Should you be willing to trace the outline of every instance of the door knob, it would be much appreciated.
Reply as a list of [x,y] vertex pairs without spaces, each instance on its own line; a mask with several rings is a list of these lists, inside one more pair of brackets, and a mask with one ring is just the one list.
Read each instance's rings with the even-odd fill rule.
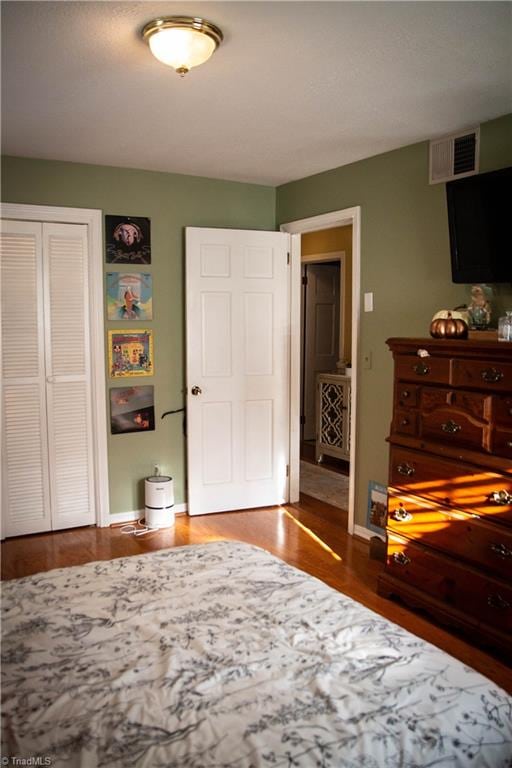
[[191,392],[192,395],[196,396],[202,393],[202,389],[198,386],[196,385],[192,387]]

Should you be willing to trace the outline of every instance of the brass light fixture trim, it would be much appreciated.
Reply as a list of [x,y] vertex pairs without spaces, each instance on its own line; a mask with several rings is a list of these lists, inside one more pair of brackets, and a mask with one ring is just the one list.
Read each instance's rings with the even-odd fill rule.
[[[223,40],[223,33],[216,25],[204,19],[197,17],[175,16],[161,17],[153,20],[146,24],[142,31],[142,38],[149,44],[152,37],[162,31],[171,29],[186,30],[204,35],[212,40],[214,44],[213,53],[218,47]],[[182,77],[189,71],[190,67],[183,63],[175,69]]]

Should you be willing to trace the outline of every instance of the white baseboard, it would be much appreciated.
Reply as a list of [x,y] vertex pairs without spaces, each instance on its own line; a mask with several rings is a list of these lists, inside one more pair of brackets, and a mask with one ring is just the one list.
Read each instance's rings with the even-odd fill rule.
[[379,537],[383,540],[385,540],[385,535],[377,533],[365,527],[356,524],[354,527],[354,534],[358,536],[367,540],[375,536]]
[[[117,525],[136,521],[140,519],[144,516],[144,511],[142,508],[141,510],[116,513],[109,515],[108,519],[107,526]],[[175,515],[181,515],[186,513],[188,508],[186,503],[179,504],[175,504],[174,509]]]

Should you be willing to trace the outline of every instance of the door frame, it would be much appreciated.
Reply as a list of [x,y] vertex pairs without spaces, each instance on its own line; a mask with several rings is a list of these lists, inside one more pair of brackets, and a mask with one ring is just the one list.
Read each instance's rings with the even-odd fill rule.
[[0,218],[7,219],[53,223],[85,224],[88,228],[90,334],[91,366],[91,386],[93,438],[92,443],[96,516],[96,525],[100,527],[110,526],[108,461],[107,440],[107,404],[105,383],[106,377],[104,330],[104,284],[102,234],[102,211],[98,209],[90,209],[37,205],[0,203]]
[[291,504],[299,500],[300,462],[300,319],[301,263],[301,234],[338,227],[352,225],[352,348],[351,353],[352,363],[349,490],[348,503],[348,533],[353,535],[355,527],[355,494],[357,467],[356,463],[357,417],[358,350],[360,327],[360,295],[361,273],[360,237],[361,223],[361,206],[357,206],[285,223],[280,226],[280,230],[291,235],[290,258],[290,332],[291,336],[290,349],[290,448],[289,495]]

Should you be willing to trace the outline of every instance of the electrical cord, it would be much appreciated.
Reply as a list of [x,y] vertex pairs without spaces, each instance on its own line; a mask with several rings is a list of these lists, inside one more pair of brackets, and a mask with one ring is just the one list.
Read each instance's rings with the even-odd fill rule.
[[161,415],[161,419],[164,419],[166,416],[184,412],[182,430],[183,428],[183,434],[186,438],[187,434],[186,413],[186,406],[178,409],[166,411]]
[[159,530],[155,528],[151,528],[142,525],[142,520],[145,518],[141,518],[135,522],[137,523],[127,524],[121,527],[121,534],[129,535],[140,536],[144,535],[152,531]]

